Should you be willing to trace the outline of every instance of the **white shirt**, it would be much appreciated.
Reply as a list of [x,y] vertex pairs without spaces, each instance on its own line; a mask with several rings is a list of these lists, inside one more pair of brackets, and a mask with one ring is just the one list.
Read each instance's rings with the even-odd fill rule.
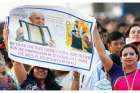
[[73,82],[73,76],[72,71],[70,72],[66,75],[61,75],[63,76],[56,77],[55,81],[61,86],[63,87],[63,90],[71,90],[72,80]]
[[91,69],[93,69],[89,72],[83,73],[85,72],[81,73],[80,74],[80,85],[79,90],[94,90],[94,87],[96,82],[105,78],[105,75],[102,69],[103,65],[102,67],[102,63],[100,59],[96,50],[97,49],[94,49],[94,53],[93,60],[91,68],[92,67]]

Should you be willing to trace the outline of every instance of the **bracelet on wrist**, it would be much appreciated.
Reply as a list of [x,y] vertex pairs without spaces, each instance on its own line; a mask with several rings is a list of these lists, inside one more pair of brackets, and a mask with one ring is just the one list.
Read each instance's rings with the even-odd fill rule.
[[79,78],[75,78],[72,80],[76,81],[79,81]]

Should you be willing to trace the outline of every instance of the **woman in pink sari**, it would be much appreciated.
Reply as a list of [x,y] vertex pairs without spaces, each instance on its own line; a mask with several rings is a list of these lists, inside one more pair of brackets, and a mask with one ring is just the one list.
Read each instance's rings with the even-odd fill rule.
[[126,77],[124,76],[119,77],[116,81],[114,85],[113,90],[129,90],[127,89],[132,90],[140,90],[140,83],[136,81],[140,81],[140,70],[136,70],[135,72],[128,75]]
[[138,69],[137,68],[137,63],[140,57],[138,49],[133,45],[129,44],[126,45],[121,49],[120,54],[121,59],[122,63],[122,67],[120,67],[113,62],[110,57],[106,54],[105,49],[105,48],[101,39],[99,35],[98,29],[96,27],[93,33],[93,37],[96,49],[97,49],[99,56],[102,61],[104,67],[106,71],[109,75],[111,80],[112,89],[115,90],[140,90],[140,70]]

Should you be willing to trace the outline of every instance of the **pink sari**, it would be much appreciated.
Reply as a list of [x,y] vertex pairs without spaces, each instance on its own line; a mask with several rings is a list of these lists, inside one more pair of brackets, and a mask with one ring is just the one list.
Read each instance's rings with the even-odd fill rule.
[[[129,86],[128,87],[127,82],[127,81],[126,82],[125,76],[121,76],[116,80],[114,85],[113,90],[129,90],[129,87],[130,85],[130,88],[133,90],[140,90],[140,70],[138,70],[137,73],[135,72],[128,75],[126,77],[128,81],[129,85]],[[134,82],[133,84],[131,83]],[[135,79],[134,77],[135,75]],[[136,73],[136,76],[135,74]],[[133,81],[133,79],[134,79],[134,80]]]

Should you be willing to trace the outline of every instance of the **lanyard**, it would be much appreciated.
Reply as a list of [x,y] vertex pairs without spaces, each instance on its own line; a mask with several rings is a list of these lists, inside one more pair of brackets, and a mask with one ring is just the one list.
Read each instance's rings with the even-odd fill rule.
[[131,86],[130,87],[130,83],[129,83],[125,72],[124,71],[124,76],[127,84],[128,90],[133,90],[134,83],[136,76],[136,75],[138,71],[137,69],[136,71],[133,78]]

